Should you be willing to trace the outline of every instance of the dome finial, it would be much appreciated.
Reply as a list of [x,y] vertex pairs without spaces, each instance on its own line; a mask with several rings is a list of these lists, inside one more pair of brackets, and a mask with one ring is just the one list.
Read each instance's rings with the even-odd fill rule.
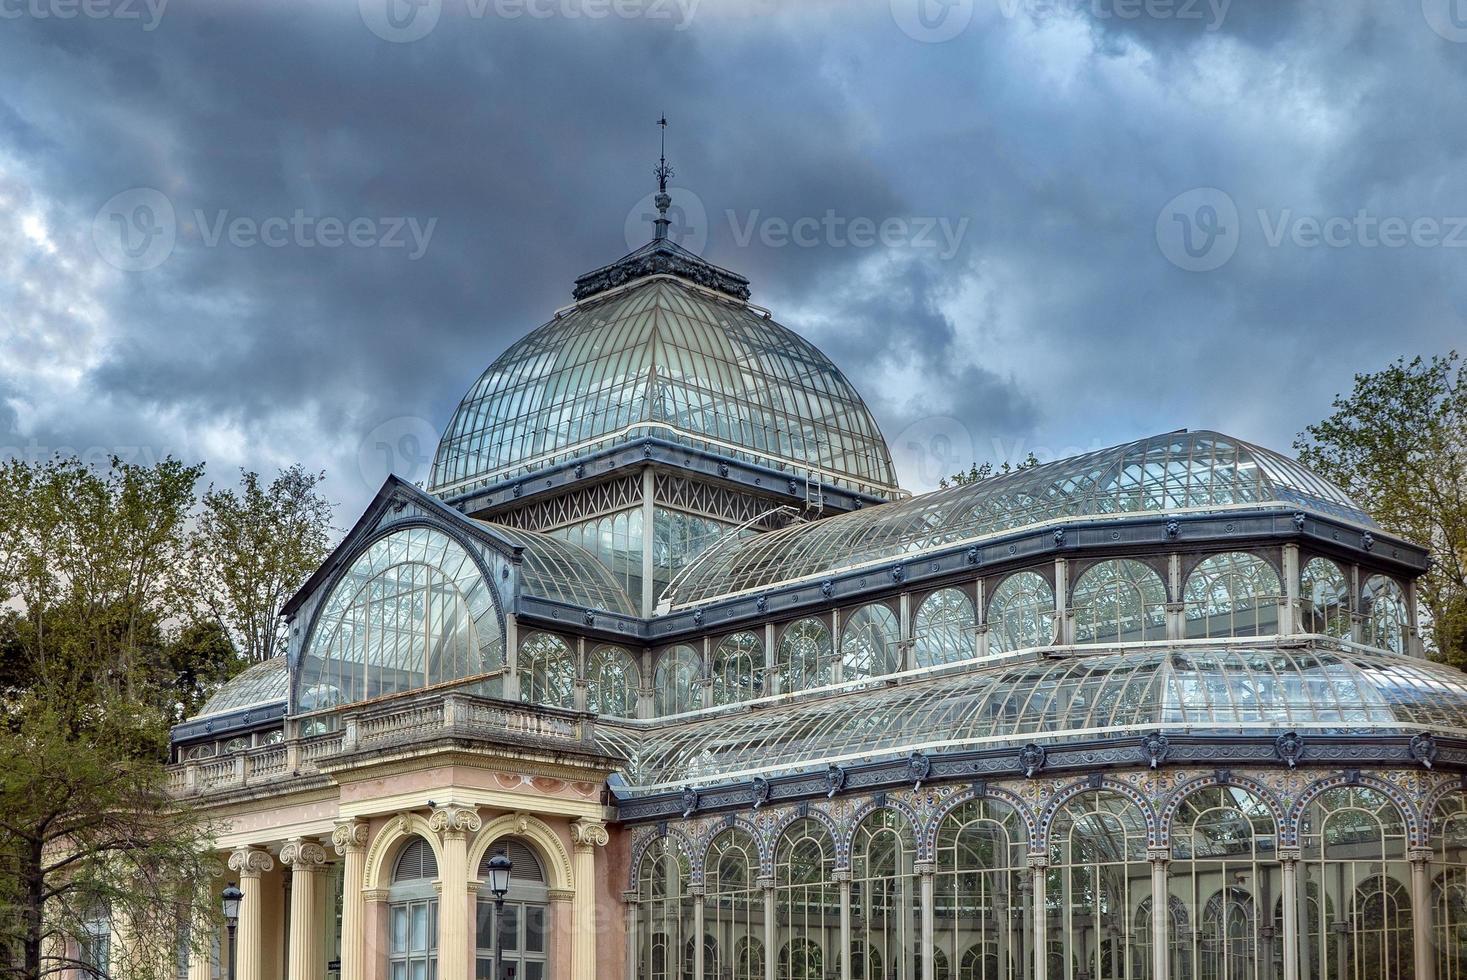
[[655,240],[663,240],[667,239],[670,222],[667,216],[671,203],[671,198],[667,191],[667,180],[674,175],[673,169],[667,164],[665,154],[665,133],[668,123],[665,112],[658,121],[661,132],[661,152],[660,161],[655,173],[658,179],[659,191],[654,202],[659,212],[659,216],[655,223],[656,227]]

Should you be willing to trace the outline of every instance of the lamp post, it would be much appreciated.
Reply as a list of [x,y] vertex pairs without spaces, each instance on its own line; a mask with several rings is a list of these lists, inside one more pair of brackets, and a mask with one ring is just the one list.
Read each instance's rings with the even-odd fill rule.
[[493,980],[502,980],[501,974],[502,938],[502,913],[505,895],[509,889],[510,880],[513,864],[502,849],[494,854],[487,864],[488,884],[495,903],[494,920]]
[[239,915],[239,906],[244,894],[232,881],[223,890],[221,895],[223,916],[226,924],[228,935],[228,968],[226,980],[235,980],[236,966],[236,931]]

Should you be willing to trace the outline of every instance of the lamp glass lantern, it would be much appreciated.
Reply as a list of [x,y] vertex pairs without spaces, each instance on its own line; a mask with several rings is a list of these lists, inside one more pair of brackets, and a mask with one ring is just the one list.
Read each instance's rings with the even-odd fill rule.
[[235,926],[239,917],[239,909],[243,894],[237,886],[231,882],[223,889],[221,896],[223,917],[231,928]]
[[495,896],[496,900],[502,900],[509,889],[513,863],[502,849],[494,854],[487,864],[488,886],[491,893]]

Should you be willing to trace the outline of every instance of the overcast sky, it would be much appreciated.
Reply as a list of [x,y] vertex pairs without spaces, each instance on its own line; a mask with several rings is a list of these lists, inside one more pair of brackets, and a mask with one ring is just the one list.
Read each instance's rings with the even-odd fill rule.
[[1181,427],[1210,427],[1283,449],[1352,379],[1401,355],[1443,352],[1467,339],[1467,0],[563,0],[372,0],[284,4],[265,0],[0,0],[0,452],[38,457],[55,451],[206,460],[213,479],[300,462],[324,470],[347,525],[387,471],[423,480],[438,431],[481,371],[511,342],[568,302],[572,279],[645,241],[660,114],[666,112],[681,241],[753,280],[754,300],[823,348],[849,375],[875,411],[911,489],[971,460],[1053,456]]

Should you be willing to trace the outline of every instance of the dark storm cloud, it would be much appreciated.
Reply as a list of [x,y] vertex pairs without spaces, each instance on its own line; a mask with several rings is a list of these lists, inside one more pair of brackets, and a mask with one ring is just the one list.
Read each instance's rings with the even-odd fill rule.
[[[47,0],[1,1],[0,50],[0,410],[0,446],[127,447],[208,458],[220,479],[240,464],[270,468],[297,459],[331,471],[333,494],[351,510],[375,488],[380,446],[423,448],[479,372],[511,341],[567,302],[572,278],[625,252],[627,215],[651,188],[657,114],[666,111],[677,184],[703,206],[704,255],[751,276],[757,300],[822,346],[863,390],[892,441],[988,456],[1065,452],[1184,425],[1220,427],[1282,448],[1350,378],[1400,353],[1443,350],[1462,334],[1466,250],[1434,245],[1309,247],[1267,242],[1267,227],[1303,216],[1449,217],[1467,212],[1462,163],[1467,127],[1456,107],[1467,49],[1432,30],[1418,0],[1369,5],[1233,0],[1216,26],[1167,16],[1120,17],[1094,2],[974,0],[966,28],[942,44],[915,41],[900,29],[907,0],[844,4],[733,0],[641,7],[643,16],[587,18],[585,0],[542,2],[555,16],[504,18],[449,0],[435,29],[411,44],[386,41],[365,27],[379,0],[292,5],[171,1],[153,30],[127,20],[35,17]],[[163,262],[123,273],[99,260],[92,220],[112,198],[133,188],[156,188],[177,211],[177,240]],[[1157,244],[1158,214],[1176,194],[1219,187],[1238,208],[1237,253],[1212,272],[1179,269]],[[329,247],[291,227],[323,217],[364,221],[374,242],[396,221],[431,230],[422,247]],[[232,242],[219,220],[285,224],[282,247]],[[852,222],[907,221],[908,238],[861,245]],[[922,222],[949,231],[936,248],[910,239]]]

